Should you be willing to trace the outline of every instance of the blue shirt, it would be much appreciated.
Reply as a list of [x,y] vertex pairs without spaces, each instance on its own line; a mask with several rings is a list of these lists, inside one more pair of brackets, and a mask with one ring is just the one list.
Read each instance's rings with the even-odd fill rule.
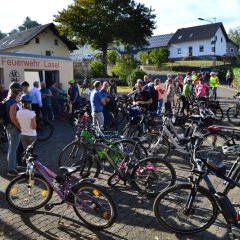
[[[49,105],[51,105],[51,97],[49,96],[45,96],[47,97],[42,97],[42,103],[44,106]],[[51,93],[51,90],[48,88],[44,88],[40,90],[41,94],[44,95],[42,94],[47,94]]]
[[94,89],[91,94],[90,99],[91,106],[92,110],[92,112],[102,112],[103,110],[103,103],[102,105],[101,101],[104,97],[102,95],[99,90]]
[[74,84],[71,90],[70,97],[70,98],[72,101],[75,99],[76,92],[77,93],[77,97],[75,101],[75,102],[72,103],[75,105],[80,106],[81,104],[81,98],[78,85],[76,84]]

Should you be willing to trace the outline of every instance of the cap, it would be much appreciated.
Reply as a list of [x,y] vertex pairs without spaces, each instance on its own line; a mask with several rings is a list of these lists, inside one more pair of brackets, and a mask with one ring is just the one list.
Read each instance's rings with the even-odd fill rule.
[[69,79],[68,84],[74,84],[74,80],[70,80]]

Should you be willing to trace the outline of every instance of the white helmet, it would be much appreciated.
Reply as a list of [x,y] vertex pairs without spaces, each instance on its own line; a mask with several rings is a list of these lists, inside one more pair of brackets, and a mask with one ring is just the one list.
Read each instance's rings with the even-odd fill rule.
[[223,146],[222,149],[224,154],[239,154],[240,152],[240,144],[234,144],[236,145],[227,146]]

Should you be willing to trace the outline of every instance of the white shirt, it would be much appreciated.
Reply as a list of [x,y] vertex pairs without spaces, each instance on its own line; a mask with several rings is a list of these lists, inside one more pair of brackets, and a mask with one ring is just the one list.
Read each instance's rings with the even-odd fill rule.
[[32,98],[32,103],[35,104],[39,104],[39,107],[42,107],[42,102],[41,93],[39,89],[35,87],[33,87],[30,91],[29,93]]
[[27,109],[23,109],[18,111],[17,112],[16,116],[18,120],[21,127],[21,134],[25,136],[37,136],[36,130],[31,127],[31,119],[32,119],[36,116],[35,112]]

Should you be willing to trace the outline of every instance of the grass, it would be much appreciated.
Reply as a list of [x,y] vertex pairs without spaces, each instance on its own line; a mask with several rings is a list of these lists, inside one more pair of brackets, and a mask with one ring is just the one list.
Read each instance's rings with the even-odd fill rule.
[[120,93],[130,93],[132,88],[127,86],[117,86],[117,91]]

